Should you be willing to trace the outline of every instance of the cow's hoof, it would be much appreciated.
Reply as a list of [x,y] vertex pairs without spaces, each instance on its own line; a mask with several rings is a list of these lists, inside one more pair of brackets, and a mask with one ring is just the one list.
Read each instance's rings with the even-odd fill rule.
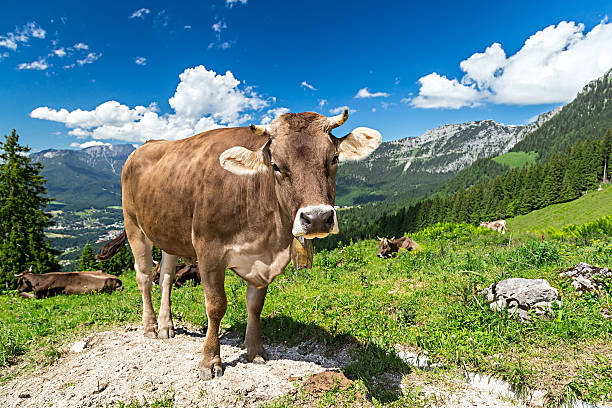
[[256,355],[252,361],[253,364],[265,364],[266,362],[265,358],[260,355]]
[[157,338],[157,334],[155,330],[151,329],[149,330],[145,330],[144,333],[144,337],[150,338],[154,339]]
[[214,378],[218,378],[222,376],[223,374],[223,370],[221,366],[221,365],[216,364],[211,368],[213,369],[205,368],[200,370],[200,377],[204,380],[210,380]]
[[246,358],[248,362],[251,362],[257,364],[264,364],[268,360],[268,356],[266,352],[263,348],[260,348],[260,351],[253,354],[249,354],[248,352]]
[[171,325],[170,327],[160,329],[158,332],[157,338],[162,339],[167,339],[175,337],[175,334],[174,329]]

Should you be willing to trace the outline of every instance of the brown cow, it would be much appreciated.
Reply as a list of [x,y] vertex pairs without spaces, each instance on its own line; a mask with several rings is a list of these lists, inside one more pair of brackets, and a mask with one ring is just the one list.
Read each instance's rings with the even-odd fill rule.
[[[311,112],[284,114],[268,125],[213,130],[178,141],[149,141],[133,152],[127,160],[122,170],[122,199],[125,228],[135,260],[136,276],[143,300],[143,327],[145,336],[163,338],[174,337],[174,330],[170,307],[170,294],[177,257],[197,259],[206,301],[208,328],[199,365],[201,376],[206,379],[222,375],[222,369],[218,334],[220,322],[226,311],[227,303],[224,287],[225,269],[231,269],[247,282],[246,303],[248,314],[245,342],[248,361],[263,362],[266,355],[262,346],[260,316],[268,286],[290,261],[290,249],[294,237],[321,238],[339,231],[334,207],[336,183],[335,179],[339,161],[363,159],[378,147],[381,141],[380,133],[372,129],[360,127],[340,139],[332,135],[331,131],[345,122],[349,115],[346,109],[342,114],[330,118]],[[162,297],[158,320],[155,315],[151,299],[152,244],[162,249],[161,276]],[[116,250],[126,238],[122,235],[108,244]],[[106,250],[105,259],[113,253]]]
[[500,232],[503,234],[507,233],[506,232],[506,224],[505,220],[501,219],[502,220],[498,220],[491,222],[482,222],[479,226],[483,226],[491,230]]
[[[194,281],[194,283],[199,284],[200,282],[200,276],[199,271],[197,265],[191,264],[181,264],[176,266],[175,276],[173,282],[178,288],[190,280]],[[155,284],[159,284],[160,276],[160,269],[161,263],[158,263],[155,267],[153,271],[153,281]]]
[[122,282],[115,276],[97,271],[85,271],[83,272],[53,272],[42,274],[35,274],[28,272],[19,275],[17,287],[20,296],[31,298],[35,297],[40,298],[51,296],[58,294],[69,294],[88,293],[96,291],[107,291],[122,290]]
[[421,248],[415,241],[408,237],[402,237],[397,239],[394,237],[390,239],[386,238],[379,238],[380,242],[379,249],[377,256],[383,258],[387,258],[395,256],[399,252],[403,250],[408,251],[416,250]]

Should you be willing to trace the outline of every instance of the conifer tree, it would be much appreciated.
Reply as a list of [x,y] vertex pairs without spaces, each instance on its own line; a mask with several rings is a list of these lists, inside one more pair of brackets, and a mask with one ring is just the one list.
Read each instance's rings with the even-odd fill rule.
[[95,271],[100,269],[98,262],[95,258],[95,254],[88,242],[83,249],[79,263],[79,271]]
[[37,274],[61,269],[56,259],[57,251],[53,250],[45,239],[44,229],[52,225],[51,215],[45,213],[44,209],[51,199],[46,197],[45,180],[41,174],[42,165],[31,160],[27,155],[30,149],[19,144],[19,137],[14,128],[10,135],[5,136],[5,141],[0,143],[0,281],[7,287],[13,287],[16,281],[15,275],[30,269]]
[[610,158],[612,151],[612,130],[608,129],[603,139],[602,144],[602,149],[601,149],[603,161],[602,182],[604,184],[609,182],[609,175],[611,171],[610,168]]

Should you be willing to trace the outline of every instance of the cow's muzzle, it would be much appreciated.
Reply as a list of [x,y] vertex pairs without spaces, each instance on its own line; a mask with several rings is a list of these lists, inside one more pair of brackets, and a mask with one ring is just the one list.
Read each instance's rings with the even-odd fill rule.
[[312,205],[300,208],[297,212],[294,220],[292,232],[295,237],[303,236],[308,239],[319,238],[323,238],[330,234],[334,234],[338,233],[338,224],[335,209],[329,205]]

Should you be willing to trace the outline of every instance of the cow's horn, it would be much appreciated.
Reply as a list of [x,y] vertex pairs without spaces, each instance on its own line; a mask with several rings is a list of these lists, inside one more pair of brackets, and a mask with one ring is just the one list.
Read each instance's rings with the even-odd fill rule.
[[348,118],[348,109],[345,108],[342,114],[327,118],[327,128],[330,130],[340,126],[344,123],[345,123]]
[[269,125],[258,125],[250,124],[249,126],[252,132],[256,134],[257,135],[266,135],[270,136],[270,129]]

